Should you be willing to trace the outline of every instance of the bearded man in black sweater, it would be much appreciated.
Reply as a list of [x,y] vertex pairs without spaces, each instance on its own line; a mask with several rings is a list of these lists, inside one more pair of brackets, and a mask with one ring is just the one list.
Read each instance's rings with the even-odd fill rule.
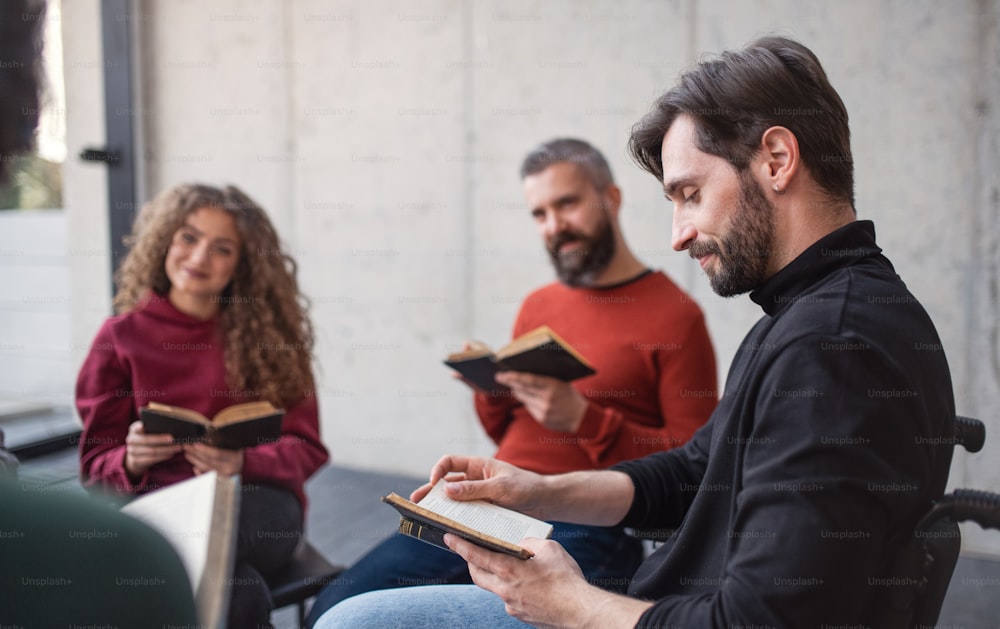
[[431,483],[451,473],[462,479],[447,484],[448,495],[459,500],[488,499],[546,520],[675,529],[671,537],[642,564],[625,597],[589,587],[567,554],[553,541],[526,539],[521,543],[536,555],[525,562],[448,537],[448,545],[466,559],[477,585],[390,591],[346,600],[318,626],[455,626],[524,627],[681,627],[685,628],[875,626],[880,601],[896,582],[890,562],[920,517],[944,491],[953,447],[955,409],[949,371],[934,325],[877,247],[873,223],[856,219],[847,112],[814,54],[801,44],[781,37],[766,37],[693,67],[633,129],[629,147],[638,164],[657,177],[674,206],[672,246],[698,260],[718,295],[748,293],[764,312],[736,353],[719,407],[685,447],[620,464],[609,470],[542,477],[493,460],[447,455],[432,468]]

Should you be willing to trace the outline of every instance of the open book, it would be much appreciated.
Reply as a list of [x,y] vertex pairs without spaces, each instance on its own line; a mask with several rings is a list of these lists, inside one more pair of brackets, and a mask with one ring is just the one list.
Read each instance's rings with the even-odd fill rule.
[[141,496],[124,506],[121,511],[153,527],[173,546],[187,571],[194,594],[200,626],[213,629],[224,626],[228,614],[230,583],[234,561],[239,504],[240,476],[221,476],[212,471]]
[[443,489],[445,481],[441,479],[418,504],[393,493],[381,499],[395,508],[401,515],[399,532],[449,550],[443,540],[444,533],[451,533],[488,549],[509,554],[526,560],[534,554],[517,543],[524,537],[548,538],[552,532],[552,526],[545,522],[509,509],[484,501],[457,501],[448,497]]
[[472,342],[470,350],[449,354],[444,363],[459,372],[466,379],[482,390],[489,392],[507,389],[493,380],[496,373],[503,370],[526,372],[570,381],[597,373],[592,365],[570,345],[547,326],[541,326],[521,335],[495,353],[489,347],[479,342]]
[[151,434],[170,433],[177,443],[204,442],[215,447],[230,449],[240,449],[273,442],[280,438],[284,411],[265,401],[257,401],[238,404],[225,408],[210,419],[194,410],[152,402],[140,409],[140,417],[145,432]]

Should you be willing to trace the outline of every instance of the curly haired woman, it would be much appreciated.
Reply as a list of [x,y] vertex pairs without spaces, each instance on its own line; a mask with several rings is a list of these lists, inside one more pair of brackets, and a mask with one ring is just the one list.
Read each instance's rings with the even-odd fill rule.
[[[140,494],[212,470],[224,475],[240,473],[243,487],[229,627],[268,626],[271,601],[261,574],[285,564],[301,537],[306,503],[303,484],[329,457],[319,438],[318,413],[311,364],[313,336],[304,298],[298,291],[295,262],[282,252],[276,232],[262,209],[238,188],[182,185],[162,193],[142,208],[128,243],[131,248],[116,275],[115,315],[104,322],[77,377],[76,404],[84,425],[80,443],[81,477],[86,486],[128,495]],[[193,409],[209,417],[231,404],[262,399],[286,410],[279,441],[240,450],[225,450],[202,444],[176,444],[168,434],[144,434],[138,409],[152,401]]]

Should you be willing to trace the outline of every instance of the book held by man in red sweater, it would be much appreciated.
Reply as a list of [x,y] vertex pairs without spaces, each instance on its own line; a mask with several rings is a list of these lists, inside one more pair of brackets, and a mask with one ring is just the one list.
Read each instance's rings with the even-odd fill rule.
[[550,328],[544,324],[520,336],[499,350],[494,352],[486,345],[477,341],[472,342],[470,349],[448,355],[444,363],[459,372],[466,379],[484,391],[504,390],[508,388],[494,382],[494,376],[500,371],[518,371],[556,378],[567,382],[595,374],[596,370],[584,357]]
[[275,407],[267,401],[259,401],[238,404],[225,408],[210,419],[194,410],[152,402],[140,409],[140,417],[145,432],[151,434],[170,433],[177,443],[203,442],[211,446],[228,449],[241,449],[274,442],[280,438],[284,410]]

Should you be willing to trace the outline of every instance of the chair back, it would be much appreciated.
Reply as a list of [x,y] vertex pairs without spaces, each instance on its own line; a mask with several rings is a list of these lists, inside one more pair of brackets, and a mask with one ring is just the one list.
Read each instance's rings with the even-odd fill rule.
[[[966,521],[975,522],[984,528],[1000,529],[1000,494],[968,489],[958,489],[936,501],[915,527],[913,536],[897,556],[890,570],[893,585],[884,599],[879,601],[877,626],[889,629],[911,629],[935,626],[937,622],[961,550],[961,537],[958,523]],[[980,452],[985,442],[985,426],[979,419],[957,416],[956,421],[955,443],[972,452]]]

